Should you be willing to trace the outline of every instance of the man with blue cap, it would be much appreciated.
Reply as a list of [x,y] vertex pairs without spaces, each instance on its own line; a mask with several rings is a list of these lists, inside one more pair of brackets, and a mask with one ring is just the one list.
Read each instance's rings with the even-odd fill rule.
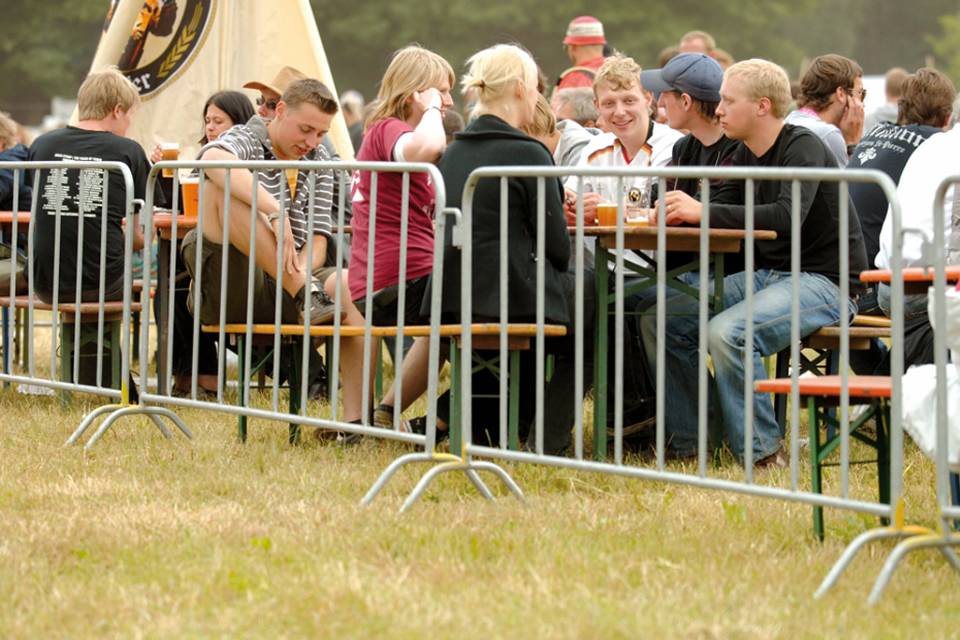
[[[720,99],[719,93],[723,78],[723,70],[714,59],[702,53],[683,53],[674,57],[661,69],[644,70],[641,75],[641,83],[646,90],[659,94],[658,106],[665,111],[668,124],[673,129],[689,131],[687,135],[675,143],[672,152],[672,166],[729,166],[731,155],[739,142],[728,138],[724,135],[715,112]],[[700,181],[695,179],[668,180],[669,191],[681,191],[694,199],[699,199]]]

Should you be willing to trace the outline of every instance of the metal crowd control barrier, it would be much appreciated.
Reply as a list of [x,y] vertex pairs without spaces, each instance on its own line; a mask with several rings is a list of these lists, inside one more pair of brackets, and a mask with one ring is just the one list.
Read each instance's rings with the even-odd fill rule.
[[[951,501],[950,470],[948,459],[948,405],[946,285],[946,267],[949,250],[960,241],[960,223],[953,219],[953,237],[947,238],[945,230],[947,224],[944,203],[949,188],[960,188],[960,175],[946,177],[939,185],[934,199],[933,238],[924,237],[924,254],[932,259],[933,265],[926,265],[933,273],[933,283],[929,290],[933,297],[934,317],[930,318],[934,328],[934,363],[936,370],[936,406],[935,410],[936,432],[936,492],[939,511],[940,531],[918,526],[904,525],[902,511],[898,512],[893,526],[878,528],[865,532],[852,541],[817,591],[817,598],[825,595],[860,550],[872,541],[894,539],[901,540],[890,554],[875,582],[868,600],[872,605],[877,603],[899,564],[907,554],[917,550],[938,549],[954,569],[960,574],[960,559],[952,548],[960,545],[960,536],[951,530],[951,522],[960,517],[960,508]],[[899,249],[903,235],[899,225],[895,225],[893,234],[895,251]],[[899,274],[894,270],[892,285],[901,284]],[[954,208],[959,197],[954,193]],[[960,258],[960,254],[951,254],[951,258]],[[953,366],[960,367],[960,363],[954,361]]]
[[[199,170],[197,217],[169,216],[165,228],[171,240],[166,267],[159,275],[158,291],[170,302],[158,317],[158,330],[168,345],[173,345],[176,269],[180,224],[196,228],[196,249],[193,273],[190,364],[191,388],[187,397],[174,397],[169,378],[174,348],[159,352],[157,385],[150,384],[144,372],[138,404],[127,403],[98,431],[98,438],[118,416],[155,412],[159,407],[204,409],[229,415],[291,423],[291,441],[298,439],[300,425],[346,434],[388,439],[413,444],[423,450],[398,457],[384,472],[363,499],[364,504],[371,502],[399,468],[413,462],[457,464],[459,457],[434,451],[440,360],[440,286],[443,276],[443,239],[447,214],[458,218],[459,211],[445,209],[444,183],[434,165],[414,163],[271,161],[220,161],[165,162],[155,164],[148,179],[144,226],[153,229],[158,215],[153,198],[156,183],[164,169],[174,169],[172,211],[180,211],[179,170]],[[372,241],[366,249],[369,270],[363,324],[350,326],[343,314],[352,304],[344,280],[345,203],[350,187],[350,174],[359,171],[372,172],[369,235],[374,238],[377,221],[377,177],[385,173],[402,174],[402,211],[391,213],[400,218],[398,309],[406,305],[410,174],[427,174],[435,191],[435,246],[431,276],[434,283],[429,327],[405,327],[402,312],[394,329],[373,326],[373,269],[375,249]],[[311,325],[309,296],[301,322],[282,318],[284,279],[292,277],[282,264],[287,218],[281,215],[281,237],[275,241],[271,230],[269,243],[276,255],[276,263],[258,258],[257,232],[264,233],[257,211],[258,184],[271,179],[286,179],[283,174],[292,168],[308,176],[299,187],[309,189],[306,207],[306,239],[301,249],[308,265],[314,261],[317,225],[329,222],[313,215],[334,185],[329,173],[337,173],[337,218],[327,231],[335,247],[334,318],[332,325]],[[401,431],[400,411],[395,411],[392,430],[371,425],[370,406],[372,343],[382,335],[396,335],[398,348],[393,356],[396,372],[403,370],[403,337],[412,334],[429,340],[426,435]],[[198,395],[198,338],[212,329],[201,324],[204,242],[214,242],[223,265],[219,285],[220,301],[217,322],[211,324],[218,344],[216,398],[207,401]],[[283,366],[306,373],[312,336],[332,338],[332,347],[327,355],[330,374],[331,401],[328,417],[307,415],[307,375],[299,377],[299,405],[286,412],[279,405],[278,373]],[[231,234],[231,225],[249,228],[246,290],[253,292],[257,270],[277,273],[276,290],[268,309],[254,309],[254,296],[248,294],[242,318],[227,316],[229,245],[243,244],[243,238]],[[272,364],[270,408],[251,407],[250,380],[243,376],[252,370],[251,342],[256,335],[266,336],[273,356],[259,364]],[[340,384],[342,366],[360,368],[361,424],[353,424],[338,418],[340,407],[336,392]],[[243,384],[237,388],[237,405],[226,404],[227,371],[224,347],[228,333],[233,333],[247,345],[237,363]],[[362,356],[346,362],[341,358],[341,338],[363,339]],[[140,362],[148,362],[150,339],[149,314],[145,311],[141,320]],[[204,236],[205,217],[218,214],[222,235],[215,241]],[[281,359],[281,342],[291,335],[300,339],[300,352]],[[153,238],[147,238],[143,251],[143,271],[150,273]],[[238,211],[233,194],[246,187],[250,205]],[[471,469],[467,475],[483,495],[492,499],[491,492]],[[237,186],[236,170],[250,171],[251,184]],[[218,207],[208,202],[210,181],[224,205]],[[216,184],[206,171],[223,169],[222,184]],[[287,211],[287,189],[280,189],[279,210]],[[140,296],[144,311],[151,302],[146,286]],[[397,374],[395,388],[398,403],[402,395],[402,377]]]
[[[507,214],[529,216],[536,263],[536,381],[533,431],[526,450],[510,450],[507,445],[507,381],[501,375],[499,387],[499,447],[480,445],[472,437],[476,417],[471,412],[471,366],[461,367],[462,466],[474,464],[474,456],[582,470],[681,484],[858,512],[896,520],[901,506],[903,462],[901,418],[901,380],[903,368],[903,331],[900,245],[894,243],[893,257],[889,454],[890,504],[851,496],[849,482],[851,444],[849,372],[849,237],[847,185],[855,182],[876,184],[891,203],[894,233],[900,237],[900,210],[894,183],[881,172],[864,170],[721,168],[608,169],[598,168],[487,167],[473,171],[464,189],[462,227],[454,232],[462,244],[462,338],[464,359],[469,361],[472,339],[473,243],[481,220],[475,216],[474,197],[483,180],[500,183],[500,226],[486,214],[485,241],[497,234],[501,247],[507,244]],[[782,181],[781,214],[790,222],[779,231],[790,234],[790,336],[792,412],[789,435],[790,488],[760,484],[754,478],[753,425],[754,376],[750,365],[745,368],[744,478],[742,482],[708,475],[708,326],[710,297],[722,300],[721,292],[700,287],[694,308],[699,334],[698,399],[697,428],[697,472],[689,473],[666,469],[665,390],[664,349],[667,313],[665,258],[655,262],[656,311],[656,462],[654,468],[625,464],[623,442],[623,399],[624,257],[625,237],[655,236],[656,257],[665,257],[669,238],[694,232],[700,281],[706,281],[711,250],[709,180],[744,181],[745,205],[744,237],[746,264],[745,318],[754,318],[754,241],[770,235],[755,230],[754,188],[760,181]],[[825,495],[799,487],[800,397],[799,387],[800,327],[801,190],[804,182],[839,183],[839,274],[836,296],[840,343],[839,410],[841,495]],[[659,194],[667,192],[667,179],[701,179],[702,217],[699,230],[667,230],[662,199],[655,229],[636,231],[625,228],[623,195],[619,199],[615,234],[607,234],[615,263],[614,310],[614,461],[585,459],[584,452],[583,396],[588,384],[584,379],[585,354],[584,297],[588,276],[584,266],[583,184],[587,178],[614,180],[620,194],[625,180],[645,178],[657,182]],[[570,232],[575,241],[573,326],[575,349],[573,456],[544,455],[545,291],[545,223],[558,213],[545,211],[544,193],[553,180],[570,176],[577,178],[577,224]],[[501,252],[499,289],[500,355],[505,357],[509,321],[506,252]],[[510,209],[508,180],[523,178],[536,182],[537,211],[525,211],[523,202]],[[596,407],[607,399],[598,391],[594,409],[595,441],[600,444],[608,436],[596,426],[606,418]],[[603,381],[605,349],[596,348],[594,378]],[[598,305],[596,332],[606,332],[606,311]],[[754,344],[753,323],[746,321],[744,345]],[[597,272],[605,269],[605,260],[596,258]],[[595,291],[598,299],[605,297],[605,291]],[[683,245],[690,251],[691,239]]]
[[[5,383],[44,387],[61,392],[83,392],[120,400],[120,404],[104,405],[87,415],[66,443],[76,443],[96,417],[124,406],[129,399],[130,339],[132,280],[129,268],[125,268],[120,292],[116,291],[116,282],[107,280],[107,259],[121,253],[125,267],[131,263],[135,223],[133,178],[128,167],[120,162],[63,161],[58,162],[0,162],[0,169],[11,170],[16,186],[21,171],[33,171],[33,198],[28,209],[22,211],[18,190],[14,188],[12,217],[10,224],[10,278],[3,313],[4,369],[0,377]],[[39,371],[35,349],[40,343],[35,336],[37,311],[50,312],[50,343],[49,376]],[[25,342],[26,372],[18,374],[13,372],[13,327],[19,309],[26,312]],[[53,244],[46,254],[52,262],[51,290],[37,294],[34,281],[38,242]],[[26,293],[18,292],[16,278],[22,219],[27,222]],[[119,174],[124,190],[120,219],[109,212],[111,174]],[[84,235],[99,229],[98,257],[90,258]],[[95,350],[95,370],[91,378],[87,363],[81,363],[81,353],[90,343]],[[122,248],[108,244],[108,227],[119,231],[126,226]],[[75,279],[67,283],[61,276],[61,269],[69,267],[69,255],[75,251]],[[159,410],[150,416],[166,437],[172,436],[159,417],[167,414]],[[36,232],[37,225],[48,227],[48,219],[38,220],[38,216],[52,216],[52,234]],[[66,247],[62,239],[65,234],[76,235],[76,247]],[[68,172],[76,171],[77,193],[72,192]],[[96,267],[96,289],[90,286],[90,264]],[[105,362],[103,349],[110,346],[111,362]],[[42,188],[44,208],[38,208]],[[106,379],[105,365],[109,367],[110,380]]]

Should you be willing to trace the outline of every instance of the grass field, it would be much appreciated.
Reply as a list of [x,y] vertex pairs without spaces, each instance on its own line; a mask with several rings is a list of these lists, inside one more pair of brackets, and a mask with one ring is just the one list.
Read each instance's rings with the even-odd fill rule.
[[[142,418],[121,420],[91,452],[61,446],[90,403],[62,411],[53,399],[0,392],[0,633],[4,637],[507,637],[591,638],[622,637],[739,638],[798,637],[956,637],[960,632],[960,582],[941,558],[931,553],[911,556],[898,572],[879,607],[868,608],[865,597],[890,548],[880,545],[858,559],[827,600],[814,602],[811,594],[849,540],[875,523],[871,517],[827,511],[828,539],[822,545],[812,537],[808,506],[539,467],[508,467],[529,497],[525,506],[507,497],[485,503],[461,476],[445,476],[409,514],[397,515],[398,505],[416,480],[415,470],[402,471],[371,508],[359,508],[358,501],[383,468],[406,447],[370,441],[348,449],[307,440],[302,447],[287,446],[284,425],[253,422],[249,444],[238,445],[231,417],[194,410],[181,412],[197,439],[166,441]],[[934,524],[932,466],[911,446],[907,459],[909,514],[924,524]],[[873,480],[866,466],[853,468],[852,484],[872,494]],[[789,474],[774,471],[762,481],[787,486]],[[732,478],[742,473],[734,466],[716,472]]]

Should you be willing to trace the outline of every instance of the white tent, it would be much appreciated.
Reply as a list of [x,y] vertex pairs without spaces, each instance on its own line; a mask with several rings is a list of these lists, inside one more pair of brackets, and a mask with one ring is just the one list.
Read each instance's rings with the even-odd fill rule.
[[[194,158],[202,132],[202,107],[208,97],[220,89],[240,90],[243,84],[252,80],[270,82],[282,66],[291,66],[322,81],[337,95],[332,75],[308,0],[113,0],[90,71],[116,65],[139,87],[142,101],[129,134],[149,152],[158,141],[180,142],[183,158]],[[337,114],[329,135],[342,159],[353,159],[353,151],[342,115]],[[247,90],[252,99],[258,94]]]

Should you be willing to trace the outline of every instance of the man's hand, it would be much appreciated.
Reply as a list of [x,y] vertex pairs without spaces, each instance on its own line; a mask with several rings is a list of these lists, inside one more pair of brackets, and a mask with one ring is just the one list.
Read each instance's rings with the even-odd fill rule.
[[849,96],[845,108],[839,124],[840,129],[845,141],[849,145],[855,145],[859,143],[863,134],[864,120],[865,116],[863,103]]
[[[601,201],[601,196],[596,193],[589,192],[583,194],[583,210],[584,226],[595,226],[597,223],[597,206]],[[565,189],[564,211],[568,226],[575,226],[577,222],[577,193],[569,188]]]
[[[665,205],[667,225],[677,225],[685,223],[692,224],[699,224],[701,220],[702,204],[682,191],[674,190],[666,193],[662,199]],[[660,209],[660,200],[658,200],[649,218],[651,226],[655,226]]]
[[292,273],[303,271],[303,267],[297,253],[291,227],[285,215],[281,216],[273,220],[271,224],[277,243],[278,251],[280,247],[280,227],[283,226],[283,267],[285,272]]

